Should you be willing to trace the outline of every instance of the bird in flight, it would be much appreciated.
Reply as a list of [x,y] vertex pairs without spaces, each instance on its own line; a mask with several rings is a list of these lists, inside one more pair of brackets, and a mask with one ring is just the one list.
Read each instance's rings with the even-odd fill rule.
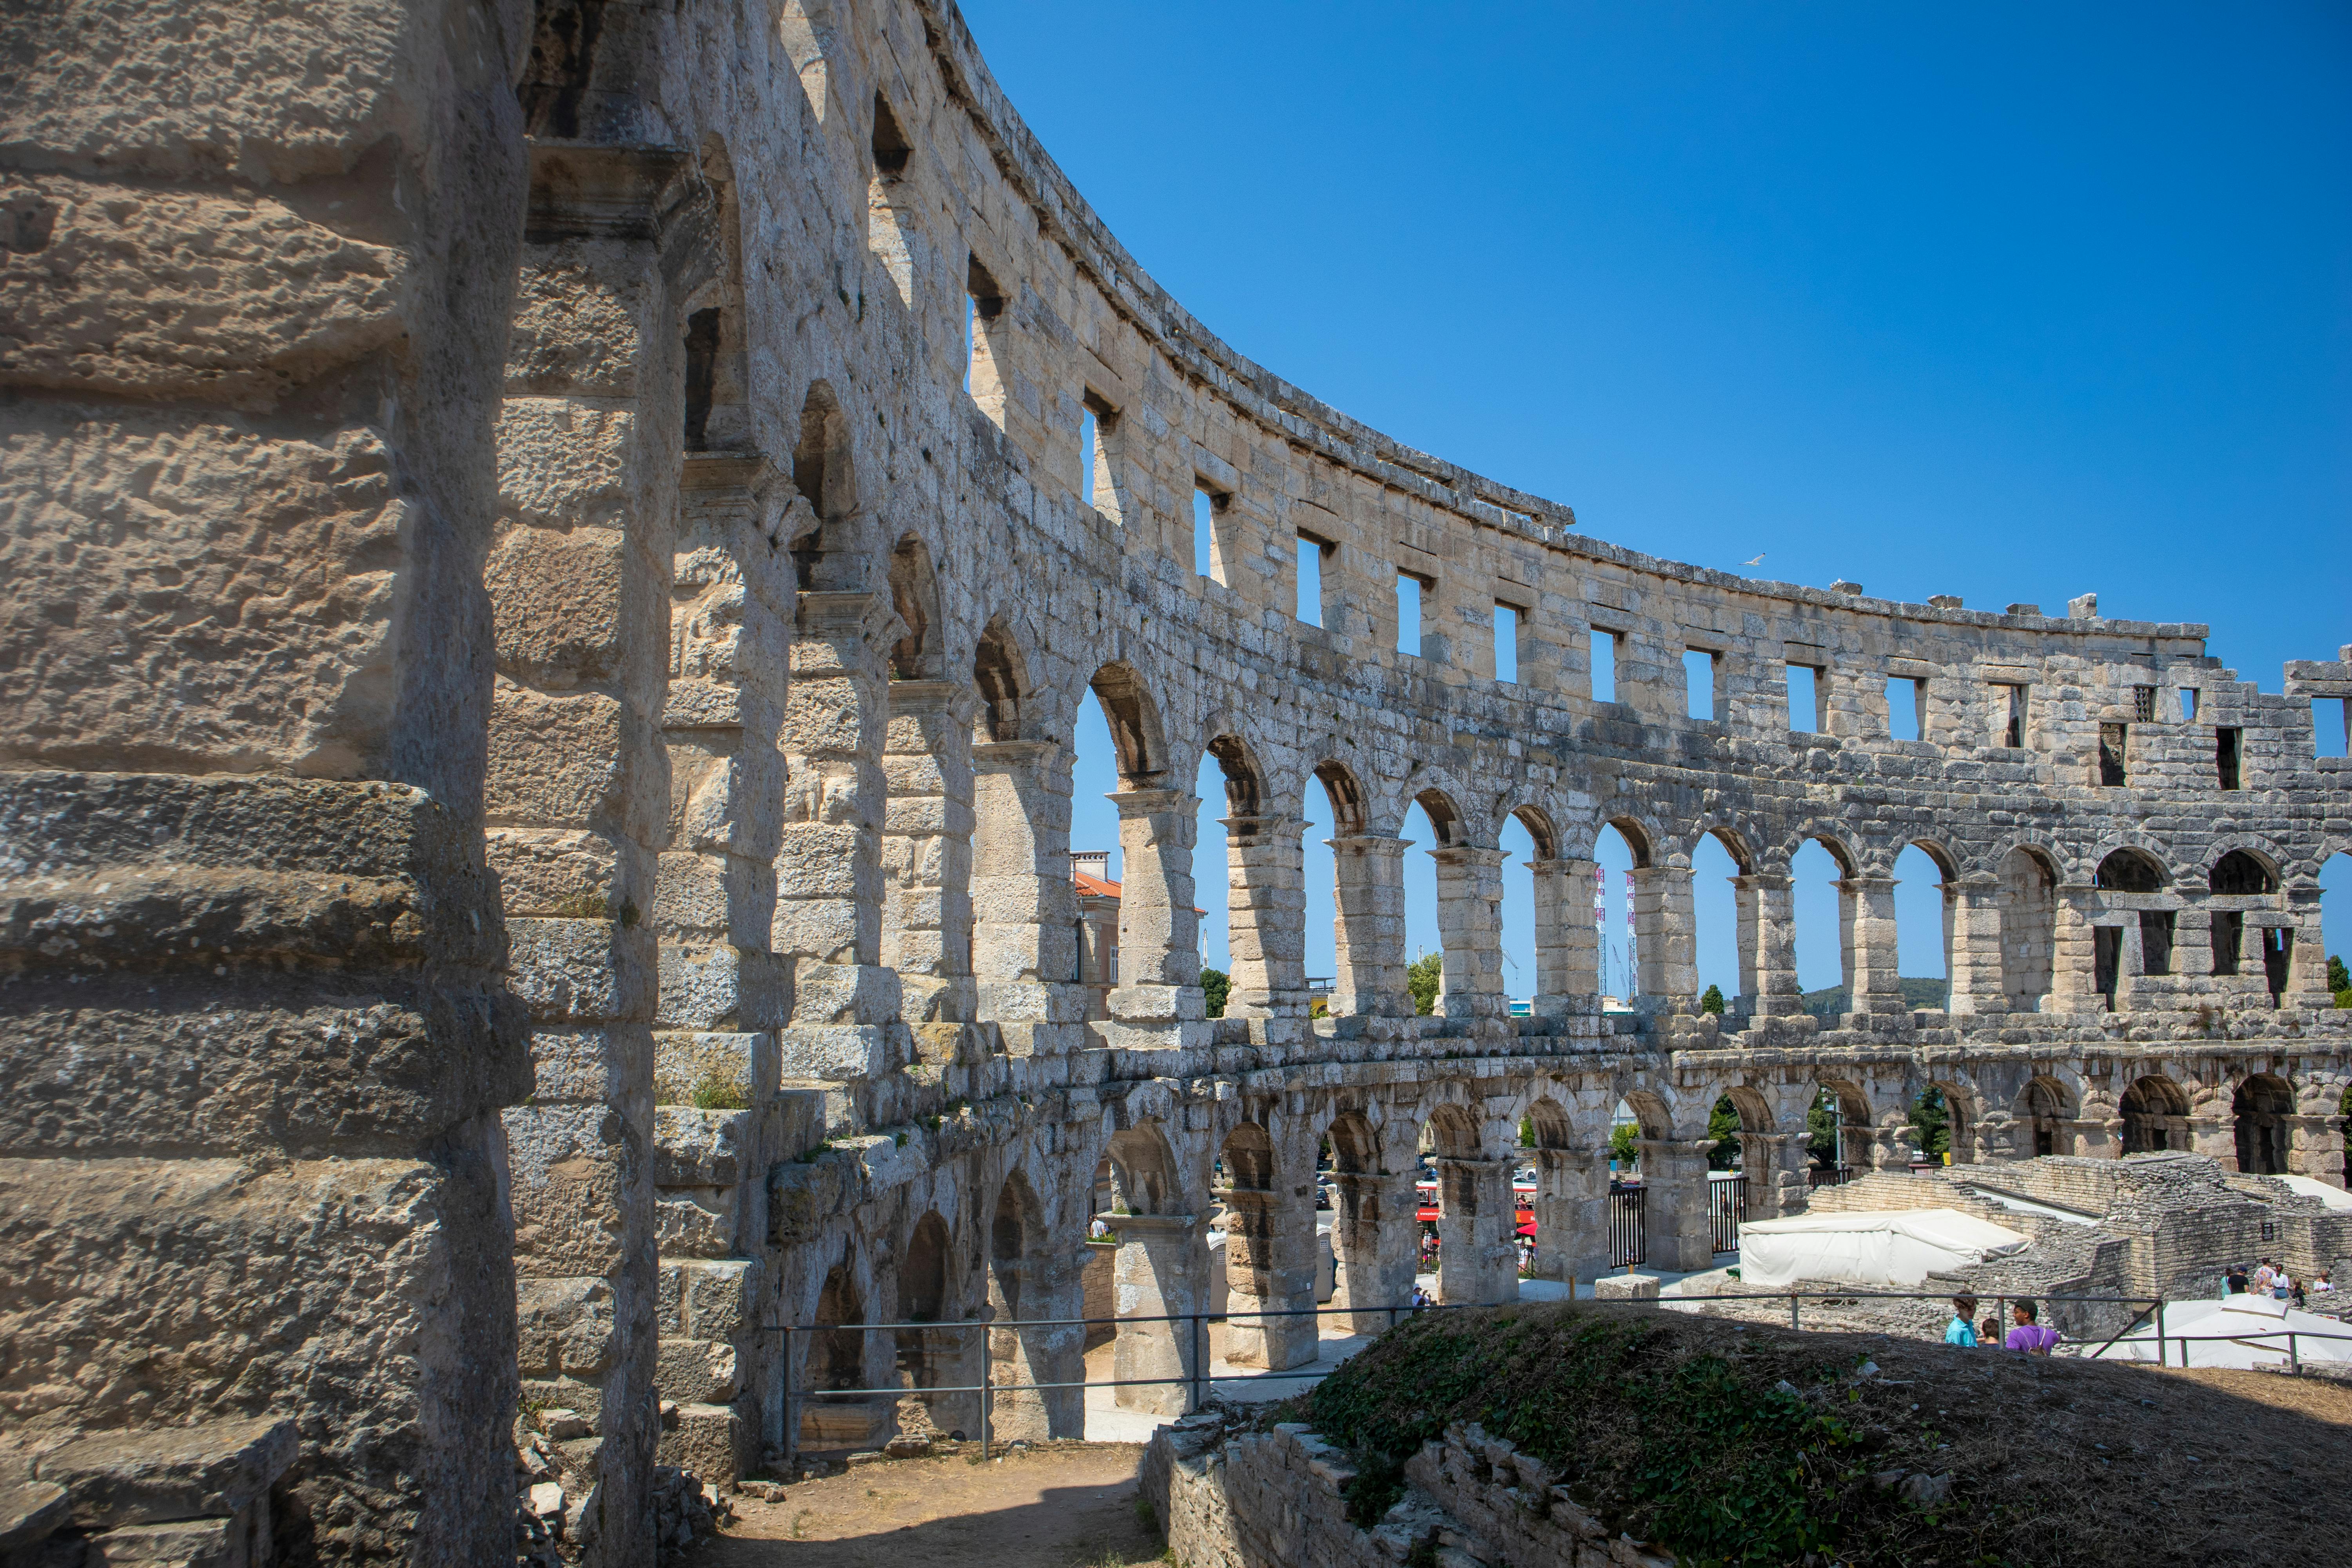
[[1760,563],[1765,558],[1765,553],[1759,553],[1759,555],[1743,563],[1748,566],[1753,566]]

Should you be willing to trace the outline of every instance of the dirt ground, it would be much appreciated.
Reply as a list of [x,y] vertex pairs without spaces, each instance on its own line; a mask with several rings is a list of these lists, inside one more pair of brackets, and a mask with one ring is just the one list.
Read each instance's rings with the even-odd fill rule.
[[1117,1568],[1164,1561],[1159,1535],[1138,1517],[1137,1473],[1141,1449],[1131,1445],[1056,1444],[976,1463],[976,1454],[866,1464],[836,1477],[793,1484],[773,1505],[738,1495],[735,1521],[720,1537],[693,1551],[689,1568]]

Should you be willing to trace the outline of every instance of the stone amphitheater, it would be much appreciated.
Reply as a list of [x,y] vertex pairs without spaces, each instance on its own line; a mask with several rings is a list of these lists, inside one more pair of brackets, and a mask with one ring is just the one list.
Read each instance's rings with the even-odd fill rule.
[[[566,1553],[610,1564],[650,1563],[665,1466],[722,1482],[786,1458],[803,1436],[787,1388],[1068,1381],[1082,1351],[1071,1317],[1099,1167],[1117,1193],[1118,1310],[1139,1320],[1202,1302],[1215,1211],[1237,1306],[1312,1304],[1318,1150],[1332,1155],[1339,1301],[1372,1325],[1412,1288],[1418,1154],[1441,1173],[1444,1298],[1483,1301],[1513,1289],[1511,1171],[1529,1127],[1543,1275],[1590,1274],[1605,1251],[1606,1140],[1621,1100],[1639,1118],[1653,1263],[1705,1267],[1709,1110],[1737,1105],[1753,1214],[1803,1205],[1808,1107],[1834,1090],[1852,1163],[1906,1164],[1916,1098],[1940,1089],[1966,1161],[2182,1149],[2341,1184],[2352,1019],[2326,992],[2317,870],[2352,842],[2352,763],[2315,756],[2313,701],[2352,697],[2352,655],[2288,665],[2273,696],[2207,655],[2204,626],[1874,597],[1733,576],[1592,540],[1567,510],[1393,443],[1234,353],[1159,289],[1104,227],[1007,103],[949,0],[345,0],[173,9],[52,0],[0,17],[0,824],[5,954],[0,994],[0,1462],[54,1478],[106,1444],[208,1441],[264,1479],[200,1512],[263,1506],[289,1561],[485,1563],[513,1552],[517,1410],[554,1411]],[[1074,722],[1091,689],[1116,738],[1123,876],[1118,985],[1090,1020],[1069,862]],[[1816,840],[1836,858],[1849,1013],[1808,1016],[1794,975],[1790,858]],[[1940,867],[1950,994],[1942,1011],[1907,1009],[1895,974],[1892,864],[1915,845]],[[1691,854],[1710,835],[1737,861],[1738,994],[1719,1017],[1696,1006]],[[1612,826],[1634,850],[1640,995],[1603,1011],[1590,900],[1596,835]],[[1401,822],[1416,804],[1434,825],[1444,990],[1433,1017],[1406,994]],[[1502,986],[1499,831],[1516,816],[1536,842],[1538,994],[1514,1016]],[[1326,1008],[1309,1008],[1301,832],[1310,790],[1335,822],[1337,973]],[[1222,879],[1231,912],[1231,1004],[1205,1016],[1195,904]],[[1280,1369],[1315,1354],[1305,1320],[1239,1318],[1228,1353]],[[1076,1435],[1082,1404],[1070,1389],[1000,1396],[998,1434]],[[1118,1335],[1128,1374],[1189,1375],[1191,1343],[1142,1320]],[[1202,757],[1221,765],[1228,864],[1195,865]],[[1421,655],[1398,654],[1398,578],[1421,584]],[[1687,653],[1712,666],[1714,716],[1687,717]],[[1320,567],[1320,626],[1294,616],[1302,550]],[[1516,680],[1495,679],[1496,609],[1516,611]],[[1918,741],[1891,738],[1889,680],[1916,693]],[[1199,496],[1213,512],[1215,570],[1193,569]],[[1791,727],[1789,671],[1809,670],[1817,712]]]

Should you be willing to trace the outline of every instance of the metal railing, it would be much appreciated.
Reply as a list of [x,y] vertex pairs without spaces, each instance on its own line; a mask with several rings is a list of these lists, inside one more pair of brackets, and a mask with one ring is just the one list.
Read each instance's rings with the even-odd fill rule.
[[[1386,1318],[1386,1328],[1421,1313],[1472,1310],[1519,1303],[1512,1301],[1402,1304],[1391,1307],[1322,1307],[990,1321],[826,1324],[799,1327],[770,1325],[765,1331],[782,1334],[782,1422],[788,1449],[800,1450],[798,1413],[805,1404],[958,1394],[979,1394],[982,1458],[991,1456],[994,1401],[999,1394],[1086,1389],[1177,1385],[1189,1390],[1189,1408],[1199,1408],[1214,1383],[1318,1382],[1332,1370],[1318,1361],[1297,1370],[1249,1370],[1244,1375],[1218,1377],[1210,1371],[1207,1324],[1238,1322],[1245,1326],[1280,1318]],[[790,1370],[793,1334],[1023,1331],[1040,1329],[1156,1324],[1184,1325],[1191,1352],[1189,1372],[1164,1377],[998,1382],[983,1346],[980,1384],[816,1389],[796,1394]],[[2159,1297],[2033,1294],[2030,1298],[2048,1308],[2104,1305],[2138,1308],[2124,1327],[2095,1347],[2076,1351],[2080,1359],[2100,1359],[2153,1314],[2158,1366],[2189,1367],[2191,1344],[2284,1340],[2288,1369],[2301,1375],[2303,1342],[2352,1342],[2352,1325],[2338,1332],[2293,1328],[2224,1334],[2188,1334],[2167,1329],[2164,1307],[2189,1303]],[[1834,1288],[1773,1289],[1663,1297],[1641,1302],[1656,1306],[1733,1302],[1754,1306],[1787,1300],[1790,1328],[1802,1331],[1801,1303],[1808,1300],[1834,1304],[1872,1300],[1949,1302],[1952,1293]],[[2001,1292],[1978,1298],[1993,1305],[1995,1319],[2006,1323],[2011,1300],[2028,1299],[2030,1294]],[[1565,1281],[1568,1300],[1574,1301],[1580,1279],[1571,1275]],[[1635,1188],[1612,1197],[1633,1197],[1641,1196]],[[1632,1206],[1638,1236],[1640,1205]],[[2180,1347],[2178,1363],[2171,1360],[2173,1345]]]
[[1743,1173],[1727,1177],[1711,1175],[1708,1182],[1709,1213],[1713,1251],[1717,1254],[1739,1250],[1738,1231],[1747,1211],[1748,1178]]
[[1609,1197],[1610,1260],[1612,1267],[1630,1268],[1643,1261],[1646,1254],[1646,1185],[1612,1189]]

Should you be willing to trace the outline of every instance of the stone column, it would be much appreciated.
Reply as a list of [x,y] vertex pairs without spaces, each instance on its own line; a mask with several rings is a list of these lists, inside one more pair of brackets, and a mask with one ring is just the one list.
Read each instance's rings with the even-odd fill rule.
[[1263,1311],[1312,1310],[1315,1301],[1314,1213],[1311,1203],[1277,1185],[1275,1189],[1223,1188],[1214,1194],[1226,1209],[1219,1223],[1226,1235],[1227,1321],[1223,1326],[1224,1359],[1236,1365],[1260,1366],[1277,1371],[1312,1363],[1318,1356],[1317,1321],[1312,1317],[1265,1317]]
[[2053,946],[2051,984],[2044,1010],[2052,1013],[2073,1014],[2104,1011],[2106,1004],[2095,986],[2095,942],[2088,914],[2097,907],[2100,896],[2092,887],[2068,884],[2058,888],[2053,910]]
[[2220,1094],[2210,1099],[2200,1099],[2209,1114],[2193,1114],[2189,1119],[2190,1150],[2213,1160],[2223,1171],[2235,1172],[2238,1168],[2235,1121],[2231,1111],[2229,1090],[2225,1085]]
[[[1193,1378],[1196,1352],[1205,1357],[1209,1347],[1208,1324],[1149,1321],[1161,1316],[1197,1313],[1204,1310],[1209,1262],[1197,1215],[1116,1215],[1118,1245],[1115,1266],[1116,1312],[1119,1318],[1113,1358],[1115,1378]],[[1119,1387],[1114,1397],[1119,1408],[1162,1415],[1183,1415],[1194,1407],[1189,1381]]]
[[887,708],[882,657],[875,639],[887,615],[884,600],[867,592],[802,592],[782,746],[789,757],[774,947],[794,961],[793,1020],[782,1041],[784,1078],[835,1082],[856,1090],[901,1066],[905,1053],[897,975],[880,964],[882,892],[880,846],[887,789],[880,762]]
[[1850,988],[1850,1009],[1858,1014],[1903,1012],[1905,1008],[1897,974],[1896,926],[1893,896],[1895,878],[1848,875],[1838,883],[1848,958],[1846,976]]
[[1643,1139],[1638,1142],[1644,1190],[1644,1264],[1648,1268],[1675,1272],[1704,1270],[1711,1267],[1714,1255],[1706,1159],[1714,1145],[1714,1140]]
[[1657,865],[1634,870],[1634,911],[1640,994],[1646,1007],[1688,1011],[1696,1008],[1696,977],[1692,872],[1685,867]]
[[2326,985],[2326,951],[2320,914],[2317,888],[2293,889],[2287,896],[2296,921],[2289,951],[2287,986],[2279,1000],[2282,1006],[2315,1010],[2332,1009],[2335,1002]]
[[1955,1016],[2008,1011],[2002,958],[1999,881],[1989,878],[1948,885],[1947,897],[1952,932],[1948,949],[1948,991],[1947,1011]]
[[1534,925],[1536,990],[1532,1011],[1542,1017],[1597,1008],[1600,990],[1598,933],[1590,913],[1594,866],[1591,860],[1565,858],[1528,862],[1534,883]]
[[1443,987],[1435,1011],[1447,1017],[1486,1017],[1505,1016],[1508,1011],[1501,968],[1500,927],[1501,872],[1504,850],[1457,846],[1431,851],[1436,868],[1437,914],[1444,950]]
[[1309,1010],[1304,971],[1304,879],[1300,818],[1276,816],[1227,818],[1229,940],[1232,970],[1226,1016],[1304,1018]]
[[[1072,1250],[1048,1248],[1013,1261],[992,1264],[991,1308],[994,1313],[988,1334],[992,1383],[999,1390],[992,1395],[992,1432],[996,1440],[1081,1437],[1084,1426],[1082,1388],[1038,1388],[1039,1384],[1076,1383],[1083,1375],[1083,1326],[1051,1321],[1081,1318],[1080,1257]],[[1003,1284],[1011,1284],[1017,1311],[1007,1310]]]
[[2301,1114],[2287,1118],[2287,1171],[2342,1188],[2345,1184],[2345,1117],[2331,1114]]
[[1412,1174],[1339,1172],[1331,1177],[1339,1203],[1332,1233],[1338,1268],[1333,1306],[1350,1309],[1350,1316],[1330,1320],[1356,1334],[1377,1333],[1394,1324],[1397,1309],[1409,1303],[1414,1279],[1417,1247],[1417,1193]]
[[1801,1014],[1803,1005],[1796,971],[1792,878],[1780,874],[1752,873],[1733,879],[1738,903],[1743,982],[1753,986],[1752,1009],[1759,1016],[1780,1016]]
[[2031,1157],[2030,1132],[2009,1110],[1987,1109],[1971,1128],[1972,1147],[1970,1152],[1972,1163],[2001,1163]]
[[1011,741],[974,743],[975,818],[972,868],[973,958],[979,1018],[996,1026],[1009,1055],[1066,1055],[1081,1042],[1088,994],[1077,981],[1077,901],[1069,867],[1070,785],[1066,752],[1051,742]]
[[1441,1157],[1433,1161],[1440,1194],[1440,1251],[1437,1297],[1441,1304],[1507,1302],[1517,1299],[1517,1258],[1512,1187],[1513,1160]]
[[895,680],[887,686],[888,716],[884,766],[887,791],[882,844],[884,915],[879,963],[898,973],[904,1017],[910,1023],[963,1023],[976,1018],[977,996],[971,964],[973,776],[970,759],[972,694],[962,685],[941,681]]
[[1563,1281],[1571,1279],[1589,1282],[1609,1269],[1608,1161],[1604,1151],[1543,1149],[1536,1151],[1538,1194],[1534,1207],[1537,1230],[1534,1271],[1538,1278]]
[[1118,919],[1119,983],[1110,993],[1108,1039],[1129,1048],[1163,1048],[1206,1045],[1210,1036],[1199,980],[1199,937],[1192,855],[1197,835],[1198,799],[1186,790],[1131,788],[1107,795],[1119,812],[1123,871]]
[[1745,1173],[1748,1179],[1748,1217],[1758,1220],[1790,1216],[1806,1211],[1810,1199],[1809,1172],[1811,1162],[1807,1135],[1801,1131],[1746,1135],[1746,1141],[1759,1149],[1763,1159],[1751,1162]]
[[1406,843],[1398,837],[1359,834],[1328,839],[1335,859],[1335,985],[1330,1008],[1336,1016],[1411,1016],[1414,1010],[1406,986],[1402,863]]

